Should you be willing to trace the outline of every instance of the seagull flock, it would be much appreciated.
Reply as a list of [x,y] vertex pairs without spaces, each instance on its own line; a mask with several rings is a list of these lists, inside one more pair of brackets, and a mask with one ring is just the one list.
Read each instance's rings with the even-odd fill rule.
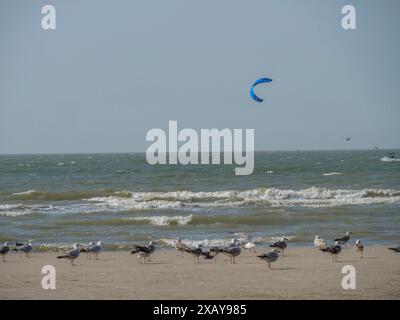
[[[216,261],[218,256],[221,254],[228,256],[232,265],[236,263],[236,259],[241,253],[243,249],[248,250],[256,255],[260,259],[266,262],[269,269],[271,269],[271,263],[277,261],[280,255],[285,256],[284,252],[288,245],[288,239],[284,236],[280,238],[275,242],[270,245],[271,249],[268,253],[257,254],[256,249],[256,244],[252,241],[250,236],[241,234],[241,239],[233,238],[228,246],[214,246],[210,247],[200,243],[196,246],[191,246],[185,243],[178,237],[175,242],[175,249],[177,250],[178,256],[183,257],[187,254],[193,256],[195,264],[200,262],[200,258]],[[57,259],[68,259],[73,267],[75,261],[80,255],[80,253],[86,253],[87,259],[93,259],[97,260],[105,245],[102,241],[92,242],[86,245],[75,243],[73,249],[60,255],[56,256]],[[318,235],[315,236],[314,243],[315,248],[332,256],[332,261],[336,262],[338,256],[347,245],[351,238],[352,232],[348,232],[342,237],[334,239],[332,245]],[[0,254],[4,263],[6,260],[6,255],[11,251],[15,251],[19,253],[21,258],[24,255],[29,260],[33,249],[33,239],[25,243],[18,242],[14,243],[6,242],[0,246]],[[148,245],[134,245],[130,254],[135,254],[139,258],[139,262],[144,264],[151,261],[151,255],[156,251],[157,242],[150,241]],[[364,246],[358,238],[353,245],[355,257],[364,258]],[[396,247],[389,247],[388,249],[400,253],[400,246]]]

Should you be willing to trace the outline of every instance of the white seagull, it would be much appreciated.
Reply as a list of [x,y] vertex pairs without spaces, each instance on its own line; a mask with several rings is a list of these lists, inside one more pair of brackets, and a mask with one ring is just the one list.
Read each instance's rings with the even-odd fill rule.
[[362,260],[363,256],[364,246],[362,244],[360,240],[356,240],[355,244],[354,245],[354,251],[357,258],[358,254],[360,254],[360,257]]
[[320,250],[328,247],[328,243],[323,239],[319,238],[319,234],[318,236],[317,234],[314,240],[314,245],[317,249],[321,249]]
[[101,241],[99,241],[96,243],[93,242],[90,246],[81,249],[82,252],[86,252],[90,260],[90,255],[93,254],[95,258],[95,260],[98,260],[98,254],[100,254],[104,246],[103,242]]
[[75,243],[72,250],[62,255],[56,257],[59,259],[63,259],[62,258],[68,259],[71,261],[71,265],[74,266],[74,260],[78,258],[80,254],[80,244],[76,243]]

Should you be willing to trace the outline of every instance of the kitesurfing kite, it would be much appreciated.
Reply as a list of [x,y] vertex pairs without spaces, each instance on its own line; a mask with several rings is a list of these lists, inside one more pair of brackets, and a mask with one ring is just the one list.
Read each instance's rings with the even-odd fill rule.
[[273,81],[272,79],[268,78],[261,78],[257,80],[256,80],[254,84],[252,86],[250,90],[250,95],[253,100],[260,103],[264,101],[264,100],[260,98],[255,94],[254,90],[255,86],[256,86],[262,83],[268,83]]

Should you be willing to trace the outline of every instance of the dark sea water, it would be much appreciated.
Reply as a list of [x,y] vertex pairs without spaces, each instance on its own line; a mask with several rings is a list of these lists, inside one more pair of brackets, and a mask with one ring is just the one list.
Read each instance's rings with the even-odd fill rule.
[[123,248],[133,243],[156,240],[167,248],[177,236],[195,244],[201,240],[209,244],[223,244],[241,232],[250,234],[261,244],[265,245],[275,237],[287,235],[293,245],[311,245],[316,234],[330,240],[349,231],[353,232],[354,238],[363,239],[365,243],[397,243],[400,239],[400,161],[389,161],[386,150],[366,151],[259,152],[255,154],[255,172],[249,176],[235,176],[234,165],[148,165],[144,154],[87,154],[65,155],[0,155],[0,241],[23,241],[34,239],[37,246],[42,244],[42,249],[79,242],[83,243],[95,240],[103,240],[109,249]]

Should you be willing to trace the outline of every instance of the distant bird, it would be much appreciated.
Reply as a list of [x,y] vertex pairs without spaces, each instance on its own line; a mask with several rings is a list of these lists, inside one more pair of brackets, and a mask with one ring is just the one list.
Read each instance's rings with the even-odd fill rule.
[[319,238],[319,235],[316,235],[314,242],[314,246],[318,249],[322,249],[327,247],[328,245],[328,243],[323,239]]
[[360,240],[356,240],[355,244],[354,245],[354,251],[357,258],[358,254],[360,254],[360,257],[362,260],[363,256],[364,246],[362,244]]
[[71,265],[74,266],[74,260],[78,258],[80,254],[80,250],[81,248],[80,244],[76,243],[75,243],[73,247],[73,250],[69,251],[69,252],[62,255],[56,257],[56,258],[61,259],[63,258],[68,259],[71,261]]
[[282,253],[282,256],[286,256],[284,255],[284,251],[287,247],[287,242],[285,241],[289,240],[285,237],[281,237],[279,241],[276,242],[269,246],[271,247],[279,249]]
[[337,261],[337,255],[341,252],[342,248],[340,244],[340,242],[336,241],[334,245],[330,246],[329,246],[326,248],[321,249],[321,251],[329,253],[332,257],[332,261]]
[[265,253],[261,255],[256,256],[262,260],[266,261],[270,270],[272,269],[271,267],[271,263],[276,261],[279,257],[279,250],[275,248],[268,253]]
[[345,248],[347,248],[347,243],[350,239],[350,234],[351,236],[352,232],[346,232],[346,235],[340,238],[334,239],[335,242],[340,242],[340,243],[345,245]]
[[88,256],[89,260],[90,259],[90,255],[93,254],[95,258],[95,260],[98,260],[98,254],[100,254],[103,249],[104,245],[102,241],[98,241],[97,243],[92,242],[91,245],[87,246],[86,248],[82,248],[81,251],[82,252],[86,252]]
[[389,247],[388,249],[393,251],[398,252],[400,253],[400,246],[396,247]]
[[232,265],[233,264],[237,263],[236,262],[235,260],[237,256],[239,256],[241,253],[241,247],[239,246],[233,246],[229,247],[223,248],[221,250],[221,253],[228,255],[230,257]]
[[15,251],[20,252],[20,257],[22,252],[23,253],[24,253],[26,258],[28,258],[28,260],[31,256],[31,252],[33,251],[33,246],[32,244],[33,240],[29,240],[28,243],[24,244],[22,243],[16,242],[15,246],[17,246],[12,250]]
[[6,257],[6,254],[10,251],[10,247],[12,244],[8,242],[5,242],[4,244],[0,246],[0,254],[2,257],[2,261],[5,262],[6,260],[5,255]]
[[151,254],[155,251],[155,249],[156,243],[152,241],[146,246],[143,246],[135,245],[133,251],[132,249],[131,254],[137,254],[137,255],[139,258],[139,260],[141,264],[143,259],[143,263],[146,263],[146,259],[149,263],[150,259]]
[[178,237],[175,242],[175,248],[178,252],[178,255],[179,253],[182,258],[184,256],[185,250],[187,247],[187,245],[186,244],[182,242],[181,238]]
[[353,138],[349,137],[344,138],[347,140],[345,141],[349,141]]

